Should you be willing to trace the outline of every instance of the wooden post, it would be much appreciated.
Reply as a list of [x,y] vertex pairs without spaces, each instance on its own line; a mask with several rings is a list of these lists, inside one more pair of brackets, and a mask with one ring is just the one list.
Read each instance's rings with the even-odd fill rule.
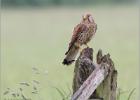
[[112,60],[111,59],[109,54],[103,56],[101,50],[98,51],[97,58],[97,63],[96,65],[93,61],[93,49],[91,48],[85,48],[81,53],[75,64],[74,76],[73,83],[73,95],[71,99],[74,100],[88,100],[86,99],[93,100],[116,100],[116,96],[117,80],[117,71],[116,71]]

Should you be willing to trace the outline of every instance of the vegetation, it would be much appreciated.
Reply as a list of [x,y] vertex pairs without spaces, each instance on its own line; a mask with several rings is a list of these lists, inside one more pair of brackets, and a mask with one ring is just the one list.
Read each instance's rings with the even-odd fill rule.
[[[139,78],[138,76],[139,72],[138,63],[139,65],[138,54],[139,33],[139,17],[138,8],[134,6],[123,6],[114,6],[78,7],[73,8],[59,7],[47,8],[13,9],[2,9],[1,14],[1,84],[0,82],[1,88],[1,100],[4,100],[4,98],[10,98],[10,95],[3,95],[4,92],[9,88],[15,91],[21,86],[20,82],[26,82],[30,84],[30,86],[24,86],[25,89],[24,94],[26,96],[32,98],[32,100],[61,100],[64,93],[69,93],[69,89],[67,87],[71,88],[72,86],[73,73],[74,65],[69,66],[67,67],[62,65],[62,61],[64,57],[64,54],[67,49],[69,40],[71,37],[71,33],[73,28],[76,24],[80,22],[81,15],[86,12],[91,12],[93,15],[98,26],[97,32],[93,40],[89,43],[90,47],[94,48],[95,55],[100,48],[105,52],[109,52],[115,64],[115,67],[118,71],[118,87],[122,88],[125,91],[130,91],[124,94],[120,95],[121,100],[127,100],[130,95],[130,100],[136,100],[138,96],[139,92]],[[31,93],[33,89],[32,86],[34,80],[39,81],[41,85],[37,85],[38,87],[39,95],[33,94]],[[39,73],[32,71],[32,67],[39,68]],[[136,88],[134,92],[131,92],[133,88]],[[65,92],[60,93],[63,89]],[[57,91],[54,87],[58,87]]]
[[110,3],[120,3],[118,4],[123,3],[129,3],[136,2],[136,0],[2,0],[2,6],[7,6],[5,7],[10,6],[43,6],[58,5],[80,5],[91,4],[95,5],[95,4]]

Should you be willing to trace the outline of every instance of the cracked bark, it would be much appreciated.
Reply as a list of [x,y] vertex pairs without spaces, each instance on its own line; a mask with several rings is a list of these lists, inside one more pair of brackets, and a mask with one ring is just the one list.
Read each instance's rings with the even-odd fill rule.
[[[109,54],[105,55],[102,54],[102,50],[99,50],[96,57],[96,61],[93,60],[93,49],[91,48],[86,48],[84,49],[83,49],[80,55],[76,61],[75,66],[74,72],[73,85],[73,93],[72,100],[85,100],[85,98],[88,98],[84,96],[89,96],[88,99],[91,100],[116,100],[116,96],[117,80],[117,71],[115,69],[114,64]],[[91,88],[87,89],[84,90],[84,87],[81,86],[87,85],[85,81],[88,80],[89,82],[89,80],[93,82],[94,83],[96,77],[99,79],[96,79],[97,82],[96,87],[98,84],[98,87],[92,92],[94,93],[89,93],[91,94],[90,96],[83,93],[85,92],[89,92],[93,91],[90,89],[96,88],[95,87],[91,85]],[[101,78],[103,78],[103,80],[101,83],[97,81],[100,81],[102,80],[95,74],[103,75]],[[93,77],[90,79],[89,76]],[[78,99],[79,97],[81,99]],[[93,63],[96,62],[98,63]],[[95,78],[93,78],[94,76]],[[89,79],[87,79],[88,77]],[[90,84],[92,84],[91,82]],[[83,98],[82,96],[83,94]],[[76,97],[77,99],[75,99]]]

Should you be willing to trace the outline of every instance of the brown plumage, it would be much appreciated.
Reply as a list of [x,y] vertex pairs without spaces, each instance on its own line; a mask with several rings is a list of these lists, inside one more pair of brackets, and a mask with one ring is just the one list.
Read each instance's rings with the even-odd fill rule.
[[77,25],[74,29],[71,41],[69,44],[69,46],[68,50],[65,54],[66,56],[64,60],[63,61],[64,66],[65,64],[68,65],[72,63],[74,60],[75,62],[75,58],[78,53],[80,48],[83,44],[86,45],[87,45],[87,44],[91,39],[95,33],[97,29],[97,26],[93,19],[94,18],[90,15],[92,14],[85,14],[87,15],[83,16],[81,23]]

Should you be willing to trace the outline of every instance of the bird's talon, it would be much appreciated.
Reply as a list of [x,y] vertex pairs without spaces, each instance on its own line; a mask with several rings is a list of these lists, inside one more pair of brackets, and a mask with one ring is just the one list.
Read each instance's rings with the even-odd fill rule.
[[89,47],[86,43],[86,47],[89,48]]

